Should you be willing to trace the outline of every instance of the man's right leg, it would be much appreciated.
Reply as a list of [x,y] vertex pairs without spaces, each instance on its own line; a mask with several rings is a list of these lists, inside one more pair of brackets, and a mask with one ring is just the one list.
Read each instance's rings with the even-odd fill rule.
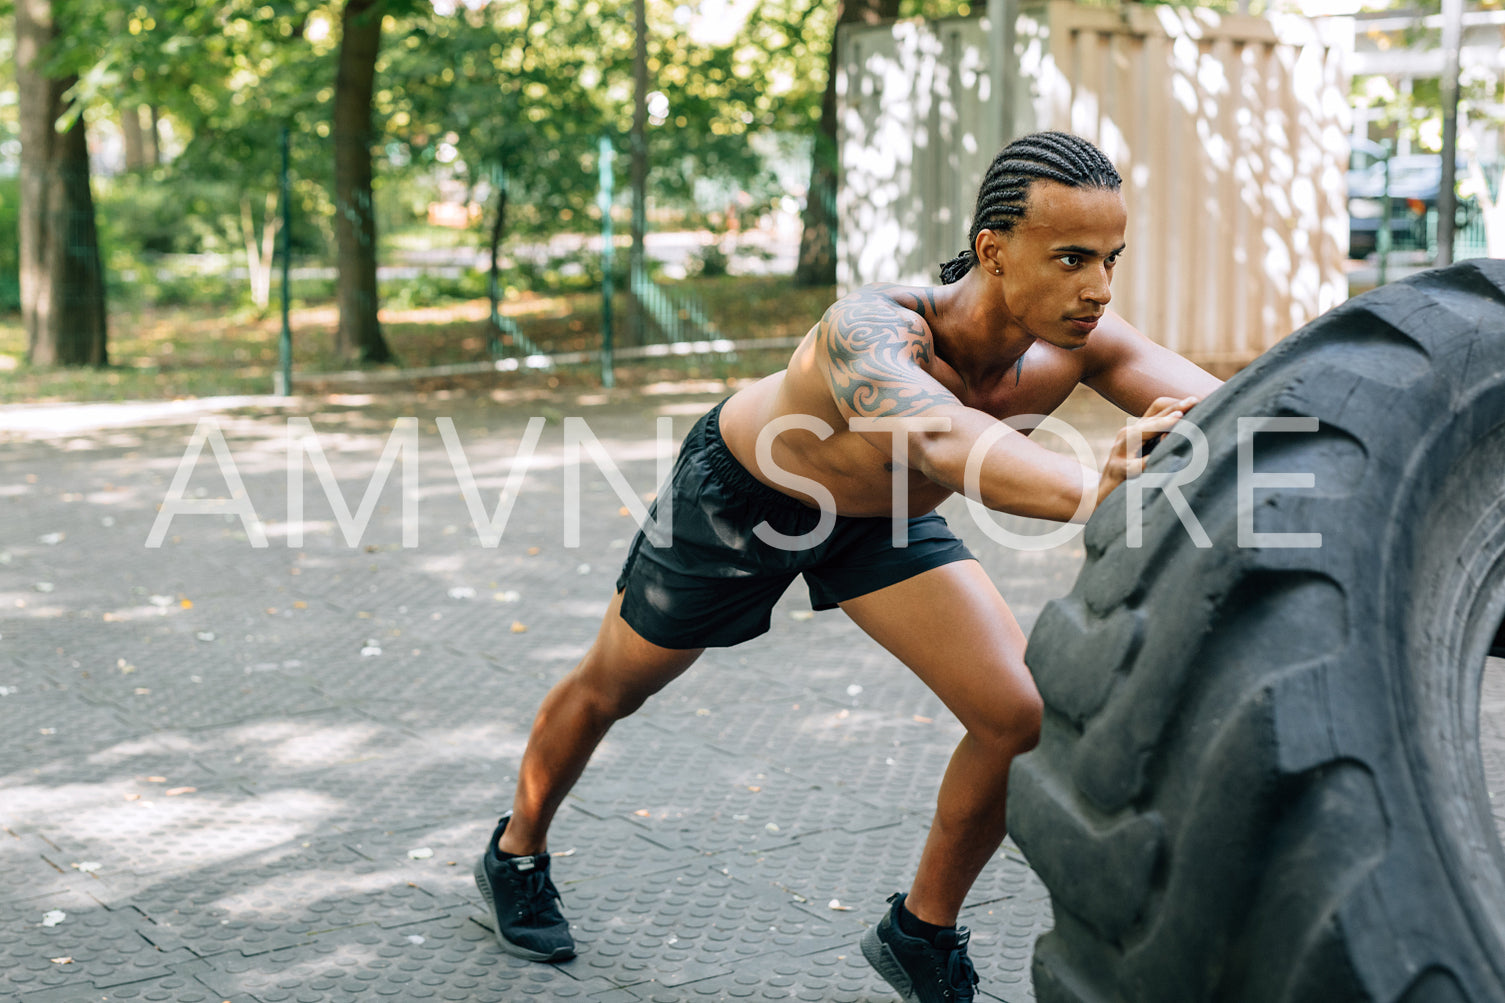
[[582,773],[593,752],[612,724],[637,710],[644,701],[685,670],[704,649],[667,649],[646,641],[620,617],[621,593],[611,601],[594,644],[576,668],[549,692],[536,715],[520,768],[513,812],[503,817],[474,870],[475,883],[490,911],[500,947],[506,952],[536,961],[557,962],[574,956],[575,950],[568,923],[558,907],[559,895],[549,875],[550,862],[546,849],[548,828],[561,802]]
[[520,767],[511,818],[497,845],[502,852],[521,855],[546,853],[547,831],[560,804],[583,772],[588,760],[613,723],[635,712],[644,702],[688,668],[704,649],[666,649],[643,639],[620,615],[622,595],[618,592],[608,608],[594,644],[574,670],[550,691],[538,709]]

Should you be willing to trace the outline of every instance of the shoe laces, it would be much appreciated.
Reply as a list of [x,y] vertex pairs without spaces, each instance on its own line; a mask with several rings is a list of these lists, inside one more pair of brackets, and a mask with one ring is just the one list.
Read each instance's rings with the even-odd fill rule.
[[518,902],[520,913],[525,917],[543,917],[553,902],[562,898],[551,879],[548,867],[535,865],[531,870],[514,872],[520,881],[523,893]]
[[948,987],[953,991],[966,993],[965,999],[972,999],[972,990],[980,981],[964,945],[960,946],[948,953],[946,968],[946,978]]

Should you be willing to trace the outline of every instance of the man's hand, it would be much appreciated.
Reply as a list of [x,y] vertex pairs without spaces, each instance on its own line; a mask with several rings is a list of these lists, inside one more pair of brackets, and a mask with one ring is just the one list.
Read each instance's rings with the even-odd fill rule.
[[[1156,442],[1201,399],[1193,395],[1182,398],[1162,397],[1156,399],[1142,417],[1122,427],[1116,436],[1100,478],[1097,499],[1098,505],[1115,488],[1129,478],[1137,476],[1143,471],[1150,451]],[[1136,450],[1135,455],[1130,455],[1131,448]]]

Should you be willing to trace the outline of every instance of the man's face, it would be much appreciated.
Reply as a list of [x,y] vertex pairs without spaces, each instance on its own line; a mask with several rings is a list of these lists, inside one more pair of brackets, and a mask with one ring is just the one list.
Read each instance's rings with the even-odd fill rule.
[[1126,208],[1120,193],[1091,188],[1074,188],[1047,180],[1032,183],[1025,216],[1001,239],[996,260],[1001,269],[1005,302],[1016,323],[1037,339],[1066,349],[1082,348],[1109,303],[1112,271],[1124,246]]

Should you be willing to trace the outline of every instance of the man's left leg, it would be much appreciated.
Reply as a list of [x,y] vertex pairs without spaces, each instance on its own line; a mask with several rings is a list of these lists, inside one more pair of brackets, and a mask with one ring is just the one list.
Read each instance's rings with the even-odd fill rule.
[[954,924],[967,893],[1004,838],[1008,770],[1013,758],[1036,744],[1043,707],[1023,660],[1025,636],[997,591],[975,560],[962,560],[931,569],[906,580],[840,604],[857,624],[915,672],[967,728],[942,779],[933,821],[909,895],[892,897],[890,912],[863,936],[862,954],[907,1003],[961,1003],[972,1000],[977,979],[967,953],[967,932]]
[[1013,758],[1037,743],[1043,704],[1023,660],[1025,636],[997,590],[976,560],[963,560],[932,569],[899,583],[840,604],[859,626],[915,672],[958,718],[967,731],[954,753],[941,784],[934,819],[911,890],[902,905],[915,917],[934,926],[954,926],[966,893],[999,846],[1006,832],[1005,803],[1009,767]]

